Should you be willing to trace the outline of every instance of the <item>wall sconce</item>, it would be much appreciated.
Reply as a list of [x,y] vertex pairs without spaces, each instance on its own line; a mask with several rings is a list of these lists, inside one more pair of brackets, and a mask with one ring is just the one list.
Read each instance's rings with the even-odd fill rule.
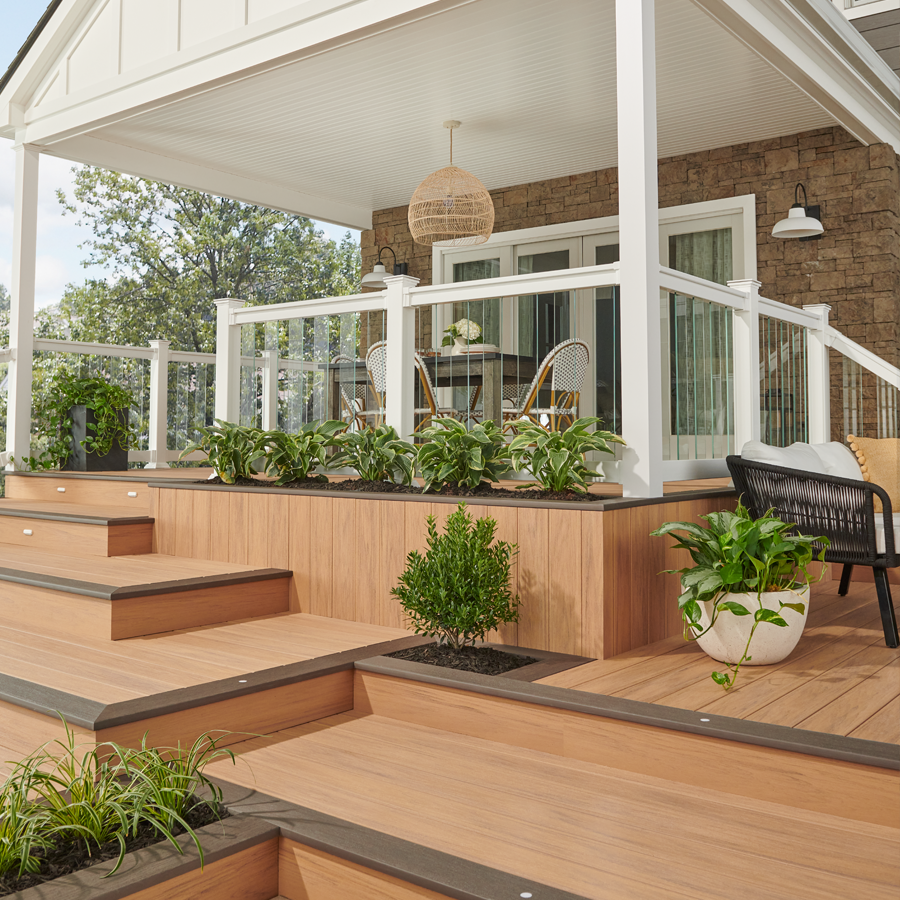
[[[773,237],[785,239],[796,238],[803,240],[814,240],[820,237],[824,230],[820,218],[820,205],[809,206],[805,188],[802,184],[797,184],[795,191],[795,204],[789,209],[788,217],[777,222],[773,228],[772,233]],[[801,204],[799,194],[803,190],[803,203]]]
[[384,289],[386,285],[384,280],[387,275],[386,268],[381,259],[382,254],[385,250],[390,251],[394,260],[392,272],[393,275],[408,275],[408,262],[398,263],[394,252],[388,245],[380,249],[378,255],[378,260],[371,273],[364,275],[361,281],[361,286],[379,289]]

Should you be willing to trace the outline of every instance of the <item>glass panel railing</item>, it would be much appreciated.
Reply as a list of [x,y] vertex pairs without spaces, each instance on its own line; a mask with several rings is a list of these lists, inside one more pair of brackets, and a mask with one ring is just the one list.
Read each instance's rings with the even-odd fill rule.
[[900,390],[841,353],[831,350],[831,373],[839,372],[837,388],[832,390],[832,436],[834,440],[843,440],[850,434],[863,437],[882,438],[900,438]]
[[763,442],[772,446],[785,447],[797,441],[808,442],[808,373],[807,332],[804,327],[761,315],[759,322],[760,366],[760,435]]
[[673,460],[700,459],[721,459],[734,451],[734,415],[732,311],[713,303],[678,294],[667,294],[662,301],[662,336],[667,365],[663,367],[664,387],[663,424],[663,458]]

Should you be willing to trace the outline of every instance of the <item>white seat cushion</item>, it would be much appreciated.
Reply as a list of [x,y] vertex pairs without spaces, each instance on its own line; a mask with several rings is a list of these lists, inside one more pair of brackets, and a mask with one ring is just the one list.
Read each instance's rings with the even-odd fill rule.
[[799,442],[793,444],[786,448],[773,447],[758,441],[748,441],[742,448],[741,457],[746,460],[821,474],[826,474],[826,469],[823,461],[811,445]]
[[[885,541],[885,536],[884,519],[883,515],[876,514],[876,549],[879,554],[883,554],[886,552]],[[895,552],[900,546],[900,513],[893,513],[893,520],[894,542]]]
[[846,445],[840,442],[835,441],[826,443],[809,445],[819,457],[825,468],[826,475],[850,479],[863,480],[863,475],[855,455]]

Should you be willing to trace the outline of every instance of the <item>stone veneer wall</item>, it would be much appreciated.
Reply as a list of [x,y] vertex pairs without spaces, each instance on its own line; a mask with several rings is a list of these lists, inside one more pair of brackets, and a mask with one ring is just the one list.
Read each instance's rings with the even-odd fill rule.
[[[758,275],[763,296],[797,306],[814,302],[832,305],[831,322],[845,334],[895,365],[900,365],[900,159],[888,144],[862,145],[841,128],[835,127],[662,159],[659,164],[660,207],[664,207],[749,194],[757,196]],[[613,168],[491,191],[496,213],[495,232],[615,215],[618,210],[617,169]],[[410,273],[427,285],[431,279],[431,248],[416,245],[409,235],[406,206],[375,212],[372,230],[362,232],[362,270],[371,271],[377,246],[390,245],[400,261],[408,261]],[[811,203],[821,205],[825,235],[818,241],[775,240],[769,235],[775,222],[787,214],[797,182],[804,182]],[[430,345],[430,323],[424,315],[419,322],[419,345]]]

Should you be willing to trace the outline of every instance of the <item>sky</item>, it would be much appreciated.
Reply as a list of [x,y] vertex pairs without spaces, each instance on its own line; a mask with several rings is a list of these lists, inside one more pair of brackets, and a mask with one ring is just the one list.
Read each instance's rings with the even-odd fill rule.
[[[104,269],[86,269],[80,264],[86,253],[77,246],[90,236],[88,231],[77,226],[72,216],[63,216],[56,195],[57,188],[72,195],[72,163],[44,155],[40,159],[37,263],[35,303],[38,308],[57,303],[67,283],[79,283],[89,277],[103,277]],[[48,0],[0,0],[0,74],[5,71],[46,8]],[[12,232],[14,193],[14,155],[11,141],[0,139],[0,283],[9,289],[11,282]],[[317,221],[316,225],[329,237],[339,241],[348,229]],[[358,241],[360,233],[351,232]]]

